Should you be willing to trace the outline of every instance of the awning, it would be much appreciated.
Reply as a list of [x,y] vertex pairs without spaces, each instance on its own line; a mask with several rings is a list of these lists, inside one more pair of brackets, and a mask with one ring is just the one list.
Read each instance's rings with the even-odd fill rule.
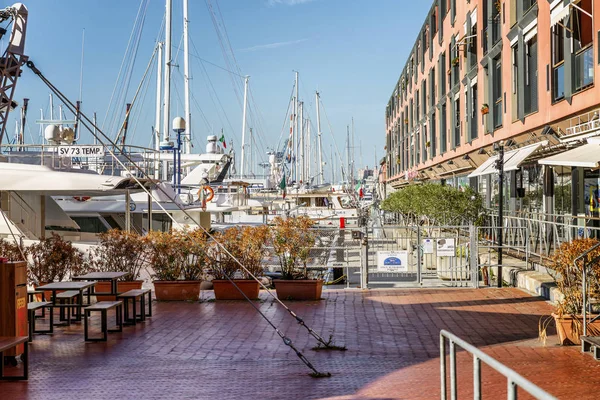
[[570,3],[565,6],[563,0],[557,0],[555,5],[551,9],[551,27],[552,27],[561,21],[569,15],[571,7]]
[[[544,141],[509,151],[504,154],[504,171],[507,172],[519,169],[520,165],[532,154],[540,147],[548,145],[548,141]],[[496,155],[485,161],[485,162],[469,175],[469,177],[474,177],[497,173],[496,165],[497,155]]]
[[588,168],[598,168],[600,165],[600,144],[596,143],[590,143],[559,154],[539,160],[538,163],[542,165],[557,166],[579,167]]

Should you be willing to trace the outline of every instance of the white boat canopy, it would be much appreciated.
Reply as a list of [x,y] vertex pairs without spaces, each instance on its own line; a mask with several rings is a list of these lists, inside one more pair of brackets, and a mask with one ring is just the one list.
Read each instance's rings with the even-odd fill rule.
[[[519,168],[524,161],[540,147],[548,145],[548,141],[542,141],[537,143],[513,150],[509,151],[504,154],[504,171],[507,172],[520,169]],[[470,174],[468,176],[469,178],[487,175],[497,173],[496,165],[497,155],[494,155],[487,160],[480,166]]]
[[[44,166],[9,163],[0,163],[0,191],[10,191],[36,193],[48,195],[91,196],[100,196],[124,194],[127,189],[132,192],[144,190],[132,177],[121,177],[100,175],[93,173],[67,172],[54,170]],[[153,187],[155,183],[151,180],[145,179],[138,179],[148,189]]]

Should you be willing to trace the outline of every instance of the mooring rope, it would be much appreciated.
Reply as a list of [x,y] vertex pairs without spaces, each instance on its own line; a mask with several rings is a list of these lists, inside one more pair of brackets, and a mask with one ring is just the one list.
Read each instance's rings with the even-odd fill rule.
[[[253,274],[221,243],[206,229],[200,224],[183,208],[161,187],[157,185],[156,189],[173,201],[180,210],[203,231],[206,236],[211,239],[237,264],[254,280],[279,304],[302,326],[318,341],[321,348],[339,350],[345,350],[345,347],[335,346],[332,342],[332,337],[327,342],[316,332],[306,324],[302,318],[300,317],[279,299]],[[123,162],[116,155],[105,142],[107,142],[116,149],[119,147],[100,128],[94,125],[93,121],[88,118],[86,114],[80,111],[81,124],[97,139],[99,143],[105,147],[110,154],[122,168],[127,169]],[[298,357],[314,372],[311,376],[322,377],[331,375],[328,373],[322,373],[315,369],[313,365],[294,347],[291,339],[287,338],[252,301],[248,298],[231,278],[226,277],[233,285],[265,320],[274,328],[285,344],[293,349]],[[27,65],[50,89],[67,107],[71,112],[75,113],[75,105],[57,88],[45,77],[32,61],[28,61]],[[135,175],[131,173],[131,178],[139,185],[142,190],[150,196],[172,221],[178,225],[181,225],[161,204]],[[147,179],[152,179],[149,175],[132,160],[126,152],[120,152],[134,167],[138,171]],[[89,125],[93,126],[102,137],[100,138]]]

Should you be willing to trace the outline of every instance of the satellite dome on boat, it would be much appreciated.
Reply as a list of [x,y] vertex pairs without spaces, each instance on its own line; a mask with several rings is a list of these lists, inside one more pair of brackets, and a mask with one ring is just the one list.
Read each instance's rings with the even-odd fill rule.
[[209,135],[207,138],[208,141],[211,142],[216,142],[217,140],[217,136],[215,135]]
[[45,130],[44,131],[44,136],[47,141],[52,144],[58,143],[60,141],[61,137],[61,133],[59,127],[56,125],[51,124],[51,125],[46,126]]
[[186,121],[181,117],[177,117],[173,119],[172,126],[172,130],[175,132],[181,133],[185,131],[186,129]]

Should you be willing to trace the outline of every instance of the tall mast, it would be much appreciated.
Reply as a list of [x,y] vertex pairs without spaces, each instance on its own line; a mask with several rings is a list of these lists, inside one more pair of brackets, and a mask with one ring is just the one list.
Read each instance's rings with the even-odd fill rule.
[[[24,98],[23,100],[23,104],[21,110],[21,121],[19,135],[19,143],[17,144],[24,145],[24,132],[26,124],[27,113],[28,107],[28,103],[29,99],[28,98]],[[23,151],[22,147],[20,150]]]
[[322,134],[321,130],[320,111],[320,96],[318,90],[316,93],[316,112],[317,124],[318,146],[318,153],[317,157],[319,177],[319,184],[323,184],[324,182],[323,166],[322,157]]
[[172,0],[166,0],[166,14],[165,37],[165,44],[164,61],[165,65],[164,78],[164,101],[163,126],[163,140],[167,141],[169,136],[170,110],[171,80],[171,63],[172,51],[171,53],[172,45]]
[[183,24],[184,46],[184,79],[185,115],[187,134],[187,139],[184,145],[184,154],[191,154],[192,132],[191,116],[190,105],[190,94],[189,81],[190,77],[189,68],[189,46],[188,15],[188,0],[183,0]]
[[244,81],[244,95],[243,112],[242,135],[241,158],[241,168],[240,170],[241,176],[243,179],[245,172],[245,143],[246,121],[247,99],[247,95],[249,76],[245,76]]
[[353,116],[351,121],[352,125],[352,143],[351,148],[352,148],[351,152],[352,156],[351,161],[351,179],[352,187],[354,187],[355,171],[355,163],[354,159],[355,153],[355,144],[354,140],[355,134],[354,136],[355,131],[354,126],[354,121]]
[[295,75],[295,96],[294,119],[294,138],[293,145],[295,162],[294,163],[294,180],[297,181],[298,179],[298,158],[295,151],[297,144],[299,131],[298,126],[299,90],[299,74],[296,70]]
[[50,120],[53,121],[54,121],[54,113],[53,96],[51,92],[50,94],[50,104],[49,102],[50,108]]
[[306,138],[307,157],[305,162],[306,166],[306,171],[307,179],[310,184],[311,176],[311,160],[313,160],[313,158],[311,152],[312,147],[311,138],[311,132],[310,119],[307,118],[306,123],[306,132],[307,140]]
[[248,172],[250,176],[253,176],[253,167],[254,163],[253,158],[253,139],[254,141],[253,132],[253,128],[249,128],[249,155]]
[[[163,42],[158,42],[157,45],[158,49],[157,54],[157,71],[156,94],[155,124],[154,127],[155,128],[154,137],[155,149],[158,155],[160,150],[161,134],[160,136],[161,123],[162,101],[162,80],[163,46]],[[159,179],[159,174],[160,162],[158,158],[154,162],[155,179]],[[163,180],[167,180],[167,177],[163,175]]]
[[332,144],[330,144],[331,160],[331,167],[332,179],[331,184],[334,185],[335,183],[335,165],[336,165],[335,161],[333,157],[333,148]]
[[[350,128],[348,124],[347,126],[347,148],[346,161],[348,169],[348,173],[349,175],[351,170],[350,145]],[[350,176],[347,176],[346,178],[349,185],[353,184],[350,180]]]
[[305,173],[306,173],[305,166],[305,140],[303,112],[303,102],[299,102],[299,122],[300,130],[299,128],[300,151],[300,181],[304,183],[306,182],[306,178]]

